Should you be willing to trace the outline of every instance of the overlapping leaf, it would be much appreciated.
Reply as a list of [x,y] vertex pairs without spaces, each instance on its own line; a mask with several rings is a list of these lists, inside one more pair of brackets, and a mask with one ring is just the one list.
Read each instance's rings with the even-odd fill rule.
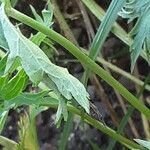
[[10,49],[7,62],[6,71],[8,72],[11,67],[16,59],[17,59],[21,62],[20,63],[31,80],[33,82],[37,84],[42,80],[45,73],[54,83],[57,87],[59,91],[66,99],[71,100],[73,97],[89,114],[89,103],[88,98],[89,96],[84,87],[79,81],[68,73],[67,69],[57,66],[50,62],[50,61],[41,49],[21,34],[11,23],[5,14],[4,5],[2,4],[0,8],[0,20],[4,34],[5,37],[8,43],[9,49]]
[[125,6],[120,13],[121,16],[125,18],[128,18],[128,22],[130,22],[136,18],[138,18],[137,21],[137,22],[134,27],[130,33],[130,35],[134,38],[133,42],[131,46],[131,70],[133,70],[135,64],[137,59],[138,58],[140,54],[142,49],[143,49],[147,52],[147,56],[150,60],[150,0],[129,0],[126,4]]

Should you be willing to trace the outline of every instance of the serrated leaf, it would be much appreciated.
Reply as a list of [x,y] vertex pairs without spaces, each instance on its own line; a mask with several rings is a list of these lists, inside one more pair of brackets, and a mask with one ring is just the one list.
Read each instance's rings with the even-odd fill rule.
[[53,22],[52,23],[53,15],[53,11],[50,0],[47,1],[47,7],[49,8],[42,10],[43,21],[46,26],[52,26]]
[[132,71],[137,60],[140,54],[142,49],[143,49],[147,52],[147,56],[150,61],[150,0],[143,0],[145,1],[137,0],[129,0],[124,7],[120,13],[120,14],[123,18],[127,18],[128,20],[128,22],[130,22],[136,18],[138,18],[137,21],[137,22],[132,30],[131,29],[130,35],[134,38],[133,42],[131,46],[131,71]]
[[146,141],[138,139],[134,139],[137,143],[143,146],[149,150],[150,150],[150,141]]
[[32,5],[30,5],[31,10],[36,20],[42,23],[43,23],[43,21],[40,15],[38,15],[38,14]]
[[[31,6],[30,7],[35,18],[35,19],[41,23],[46,26],[51,27],[52,23],[53,24],[52,20],[53,16],[53,12],[51,8],[50,7],[50,3],[48,0],[48,9],[44,9],[42,12],[42,17],[39,15],[38,14],[34,8],[35,7]],[[40,32],[37,33],[37,34],[31,37],[32,43],[33,41],[36,45],[40,46],[41,42],[46,38],[46,35]]]
[[16,108],[17,107],[25,105],[30,106],[30,105],[37,106],[37,107],[45,104],[50,105],[58,105],[58,100],[50,97],[46,97],[49,92],[50,91],[41,91],[43,92],[35,93],[23,93],[19,95],[15,98],[10,101],[7,102],[7,105],[11,105],[14,104]]
[[[44,53],[40,48],[25,37],[14,27],[7,17],[4,10],[4,6],[2,3],[0,10],[0,20],[2,24],[4,34],[9,46],[10,51],[8,56],[8,60],[9,64],[6,65],[8,66],[13,63],[16,58],[19,58],[20,62],[26,73],[29,77],[31,81],[37,84],[41,81],[43,80],[43,75],[45,74],[54,82],[57,87],[59,91],[66,99],[70,100],[73,98],[85,109],[88,114],[89,112],[89,103],[88,98],[89,96],[84,87],[79,81],[71,75],[68,73],[67,69],[57,66],[50,62],[50,61]],[[6,69],[9,70],[9,68]]]

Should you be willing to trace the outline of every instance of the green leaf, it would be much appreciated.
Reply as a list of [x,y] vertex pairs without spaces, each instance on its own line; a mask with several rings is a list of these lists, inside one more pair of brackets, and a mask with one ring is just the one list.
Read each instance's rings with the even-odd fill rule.
[[14,141],[2,136],[0,136],[0,145],[4,146],[3,147],[3,150],[19,150],[17,148],[18,144]]
[[[101,51],[105,41],[114,23],[118,16],[118,13],[124,5],[125,4],[125,0],[112,0],[110,5],[100,25],[94,38],[92,43],[90,47],[89,57],[93,60],[95,60]],[[86,69],[84,74],[82,78],[83,80],[84,85],[86,85],[90,74],[90,70],[88,69]]]
[[89,95],[86,91],[83,85],[75,78],[71,75],[69,73],[66,69],[55,65],[49,60],[45,54],[40,48],[25,37],[13,26],[7,17],[5,13],[3,4],[2,3],[0,10],[0,22],[4,24],[2,24],[4,35],[8,43],[10,51],[8,57],[8,59],[6,68],[9,72],[9,69],[17,57],[20,61],[20,62],[26,73],[29,77],[31,81],[37,84],[41,81],[43,80],[43,75],[46,74],[54,83],[57,87],[59,91],[67,100],[71,100],[73,98],[85,109],[88,114],[89,112],[89,100],[88,102]]
[[2,111],[4,112],[0,113],[0,135],[3,129],[7,118],[8,112],[9,111]]
[[130,22],[137,18],[138,18],[136,23],[133,29],[131,30],[130,35],[131,36],[134,38],[133,42],[131,45],[131,71],[132,71],[137,60],[143,48],[146,51],[148,59],[150,60],[150,0],[143,0],[145,1],[137,0],[128,0],[130,1],[125,3],[127,4],[125,5],[123,10],[120,12],[120,16],[121,16],[124,18],[128,18],[128,22]]
[[5,67],[6,67],[7,57],[9,55],[6,54],[0,61],[0,76],[3,75],[4,75]]
[[[53,17],[53,12],[50,6],[51,6],[50,2],[48,0],[48,9],[44,9],[42,12],[42,17],[39,15],[38,14],[34,8],[34,7],[30,5],[30,7],[35,18],[35,19],[41,23],[46,26],[51,27],[53,23],[52,21]],[[36,45],[40,46],[41,42],[46,38],[46,35],[40,32],[37,33],[37,34],[31,37],[32,43],[33,41]]]
[[55,123],[57,124],[61,118],[62,114],[63,116],[65,121],[67,121],[68,115],[67,106],[65,100],[66,99],[61,98],[60,100],[59,98],[59,103],[56,115]]
[[8,81],[8,75],[3,75],[5,76],[0,76],[0,92],[2,90],[5,85]]
[[25,114],[20,117],[19,126],[20,127],[19,134],[19,139],[20,137],[19,141],[20,139],[18,146],[17,145],[17,150],[40,150],[37,138],[37,134],[36,127],[35,118],[31,120],[30,115],[33,112],[29,112],[29,116],[26,114]]
[[26,75],[23,69],[22,69],[16,74],[18,75],[16,75],[6,84],[5,84],[1,90],[1,93],[0,94],[3,99],[7,100],[11,99],[15,97],[21,93],[24,87],[25,82],[26,78]]
[[8,50],[8,44],[4,36],[4,35],[1,22],[0,23],[0,47],[6,50]]
[[150,141],[146,141],[138,139],[134,139],[137,143],[143,146],[149,150],[150,150]]
[[43,92],[35,93],[23,93],[19,95],[15,98],[10,101],[8,101],[7,105],[11,105],[14,104],[15,106],[16,107],[17,107],[25,105],[30,106],[30,105],[37,106],[37,107],[42,105],[45,104],[54,105],[58,105],[58,100],[50,97],[46,97],[49,92],[50,91],[41,91]]
[[38,14],[32,5],[30,5],[31,10],[36,20],[42,23],[43,23],[43,20],[39,14],[38,16]]
[[48,9],[44,9],[42,12],[43,20],[45,25],[48,26],[52,26],[53,22],[52,23],[53,17],[53,11],[52,6],[50,0],[48,0],[47,3],[47,5]]

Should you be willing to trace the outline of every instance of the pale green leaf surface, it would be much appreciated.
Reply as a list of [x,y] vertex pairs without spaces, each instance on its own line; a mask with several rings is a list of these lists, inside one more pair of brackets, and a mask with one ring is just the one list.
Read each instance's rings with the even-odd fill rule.
[[4,36],[1,22],[0,23],[0,47],[6,50],[8,50],[8,44]]
[[43,21],[40,15],[39,16],[35,9],[31,4],[30,6],[31,10],[36,20],[42,23],[43,23]]
[[[46,9],[42,10],[42,17],[39,15],[38,14],[34,8],[34,7],[30,5],[30,7],[35,18],[35,19],[41,23],[46,26],[51,27],[51,25],[54,23],[52,22],[53,16],[53,12],[50,6],[51,6],[50,2],[48,0],[48,9]],[[41,42],[46,38],[46,35],[40,32],[37,33],[37,34],[32,37],[31,36],[32,43],[33,41],[36,45],[40,46]]]
[[143,146],[149,150],[150,150],[150,141],[146,141],[138,139],[134,139],[137,143]]
[[128,22],[130,22],[136,18],[138,18],[137,21],[137,22],[134,27],[131,31],[130,34],[134,39],[132,44],[131,45],[131,70],[133,70],[135,64],[143,48],[145,50],[147,54],[147,57],[150,61],[150,0],[143,0],[145,1],[137,0],[129,0],[126,4],[122,10],[119,14],[124,18],[127,18],[128,20]]
[[55,83],[59,91],[66,99],[71,100],[73,97],[89,114],[89,103],[88,98],[89,96],[84,87],[79,81],[71,75],[68,73],[67,69],[57,66],[50,62],[50,61],[44,53],[40,48],[25,37],[13,26],[7,17],[5,13],[3,4],[2,3],[0,10],[0,22],[1,22],[5,37],[7,40],[9,46],[10,52],[8,58],[6,69],[6,71],[9,71],[9,66],[10,68],[16,58],[20,58],[20,62],[26,73],[29,77],[31,81],[37,84],[41,81],[42,81],[44,73],[45,74],[47,74],[50,79]]

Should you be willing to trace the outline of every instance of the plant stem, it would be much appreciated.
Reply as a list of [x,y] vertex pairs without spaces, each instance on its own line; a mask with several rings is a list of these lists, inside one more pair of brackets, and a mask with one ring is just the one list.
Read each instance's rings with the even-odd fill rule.
[[[97,63],[98,62],[106,66],[115,72],[116,72],[124,76],[134,82],[134,83],[139,85],[142,86],[144,85],[144,82],[139,79],[135,77],[129,73],[123,70],[112,64],[100,57],[97,57],[96,61],[97,59]],[[5,54],[1,49],[0,51],[0,58],[2,58],[6,55]],[[82,50],[87,56],[89,54],[86,50],[82,48]],[[145,89],[149,91],[150,91],[150,86],[148,85],[146,85]]]
[[104,80],[110,85],[118,91],[127,101],[141,112],[149,119],[150,119],[150,109],[148,108],[140,101],[133,95],[122,85],[116,80],[107,72],[93,61],[87,56],[77,47],[68,40],[56,32],[40,23],[18,11],[12,8],[10,9],[6,9],[7,14],[13,18],[18,20],[43,33],[61,45],[65,48],[71,53],[84,65],[99,76]]
[[[117,133],[120,134],[122,133],[125,127],[128,122],[129,119],[133,113],[135,109],[133,108],[135,107],[130,106],[129,107],[126,114],[125,115],[121,121],[117,130]],[[145,80],[144,84],[137,95],[137,97],[140,97],[144,90],[147,83],[149,83],[150,79],[150,73],[149,73]],[[110,141],[109,145],[108,146],[107,150],[112,150],[115,145],[116,141]]]
[[[129,147],[132,148],[143,150],[147,150],[146,149],[130,140],[118,134],[113,130],[110,128],[103,125],[104,124],[98,121],[92,117],[85,113],[83,117],[84,117],[84,119],[87,123],[91,125],[95,128],[96,128],[109,136],[115,140],[116,140],[124,145],[129,148]],[[76,114],[80,116],[81,118],[82,116],[81,111],[78,109],[69,104],[67,105],[69,112],[70,112],[74,114]],[[43,102],[42,105],[45,106],[53,108],[57,108],[58,107],[58,103],[53,103],[52,105],[50,101],[46,101],[48,102]]]

